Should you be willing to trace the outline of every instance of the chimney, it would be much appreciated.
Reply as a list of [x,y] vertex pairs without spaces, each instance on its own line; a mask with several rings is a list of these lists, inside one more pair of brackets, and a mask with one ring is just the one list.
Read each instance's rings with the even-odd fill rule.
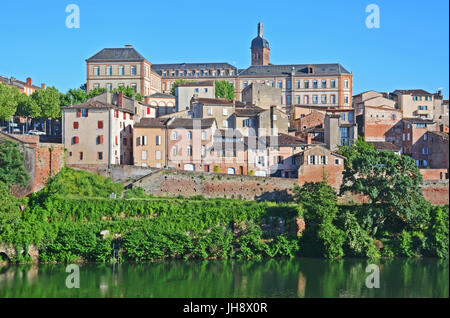
[[26,85],[28,86],[32,86],[32,80],[29,76],[26,80]]
[[46,84],[41,83],[43,84],[41,84],[41,89],[46,89]]
[[125,48],[132,48],[133,46],[129,44],[125,45]]
[[123,93],[121,90],[118,94],[118,105],[119,107],[123,107]]

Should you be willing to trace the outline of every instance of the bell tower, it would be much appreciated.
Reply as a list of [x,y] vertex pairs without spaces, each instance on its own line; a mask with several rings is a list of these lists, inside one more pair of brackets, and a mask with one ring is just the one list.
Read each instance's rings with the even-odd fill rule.
[[257,37],[252,40],[251,45],[251,59],[252,61],[251,65],[270,65],[270,51],[269,42],[263,38],[263,25],[260,21],[257,26]]

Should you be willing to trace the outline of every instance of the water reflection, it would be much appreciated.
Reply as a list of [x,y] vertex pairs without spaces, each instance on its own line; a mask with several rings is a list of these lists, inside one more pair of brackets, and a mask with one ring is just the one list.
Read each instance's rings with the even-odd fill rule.
[[0,297],[191,297],[351,297],[449,297],[449,280],[448,261],[433,259],[423,259],[419,260],[403,259],[381,260],[378,264],[380,268],[380,289],[368,289],[365,285],[365,280],[368,274],[364,271],[370,261],[359,259],[349,259],[333,261],[318,259],[296,258],[292,259],[275,259],[259,262],[217,261],[176,261],[156,263],[126,264],[85,264],[80,266],[80,289],[68,289],[65,285],[65,265],[19,265],[0,267]]

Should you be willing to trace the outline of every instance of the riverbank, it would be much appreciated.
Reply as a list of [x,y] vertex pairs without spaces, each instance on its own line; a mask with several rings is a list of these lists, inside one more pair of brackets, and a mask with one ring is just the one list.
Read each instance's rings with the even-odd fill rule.
[[[336,259],[344,257],[364,257],[368,258],[391,257],[448,257],[448,207],[432,206],[424,202],[408,212],[421,216],[408,219],[391,211],[391,206],[368,204],[355,204],[339,205],[336,193],[324,183],[311,184],[293,190],[296,194],[296,201],[280,203],[263,201],[247,201],[232,199],[206,199],[201,196],[186,198],[163,198],[146,195],[140,188],[123,191],[123,186],[103,177],[88,172],[63,169],[57,176],[52,178],[43,190],[29,198],[28,202],[20,201],[12,202],[8,213],[0,213],[0,243],[16,249],[15,253],[0,250],[1,259],[13,262],[48,262],[77,263],[90,262],[111,263],[132,261],[137,262],[178,259],[222,259],[259,260],[270,258],[306,256]],[[32,245],[37,251],[34,256],[19,251],[29,251]],[[381,214],[385,223],[378,223]]]

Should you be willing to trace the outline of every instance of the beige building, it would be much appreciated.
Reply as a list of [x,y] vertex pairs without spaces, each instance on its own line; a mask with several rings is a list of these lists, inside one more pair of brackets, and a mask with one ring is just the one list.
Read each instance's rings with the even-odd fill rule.
[[154,94],[147,96],[144,97],[144,102],[156,108],[156,116],[158,117],[176,112],[176,108],[175,106],[176,102],[175,100],[175,96],[171,95],[172,94],[158,93],[154,93]]
[[235,128],[235,119],[234,114],[235,104],[225,99],[198,98],[193,97],[191,101],[191,116],[194,118],[215,118],[217,125],[219,129]]
[[134,124],[133,151],[134,165],[146,167],[147,166],[157,168],[162,168],[168,166],[167,145],[167,129],[166,125],[170,118],[144,118],[138,123]]
[[256,105],[264,109],[270,109],[270,106],[274,106],[281,105],[281,89],[264,84],[260,83],[252,83],[242,90],[242,102],[251,104]]
[[412,90],[395,90],[392,94],[397,104],[397,108],[403,111],[403,118],[408,118],[415,117],[432,119],[434,118],[435,98],[434,94],[433,94],[421,89],[414,89]]
[[105,88],[109,91],[122,86],[124,87],[128,86],[134,88],[136,93],[147,96],[161,91],[161,80],[160,76],[151,70],[151,63],[148,61],[130,45],[126,45],[125,48],[106,48],[102,50],[86,60],[87,66],[87,92],[97,87],[101,88]]
[[133,164],[132,142],[135,110],[138,107],[136,101],[125,97],[120,93],[116,94],[108,92],[90,99],[81,104],[62,107],[62,118],[63,134],[62,138],[66,151],[66,164],[70,166],[73,165],[101,165],[106,167],[116,164]]
[[215,99],[215,84],[213,80],[208,81],[202,81],[182,83],[178,85],[175,89],[176,105],[176,111],[181,111],[190,108],[190,102],[193,97],[198,98],[206,98]]
[[392,108],[392,109],[396,108],[396,102],[391,98],[387,98],[391,96],[385,93],[377,92],[372,90],[370,91],[364,92],[357,95],[353,96],[353,108],[355,108],[357,116],[363,114],[365,106],[377,107]]
[[340,109],[332,109],[328,110],[325,116],[324,127],[324,141],[326,146],[329,150],[333,151],[337,150],[339,146],[352,145],[357,139],[358,134],[356,121],[355,110],[352,108],[348,108],[346,109],[342,108]]

